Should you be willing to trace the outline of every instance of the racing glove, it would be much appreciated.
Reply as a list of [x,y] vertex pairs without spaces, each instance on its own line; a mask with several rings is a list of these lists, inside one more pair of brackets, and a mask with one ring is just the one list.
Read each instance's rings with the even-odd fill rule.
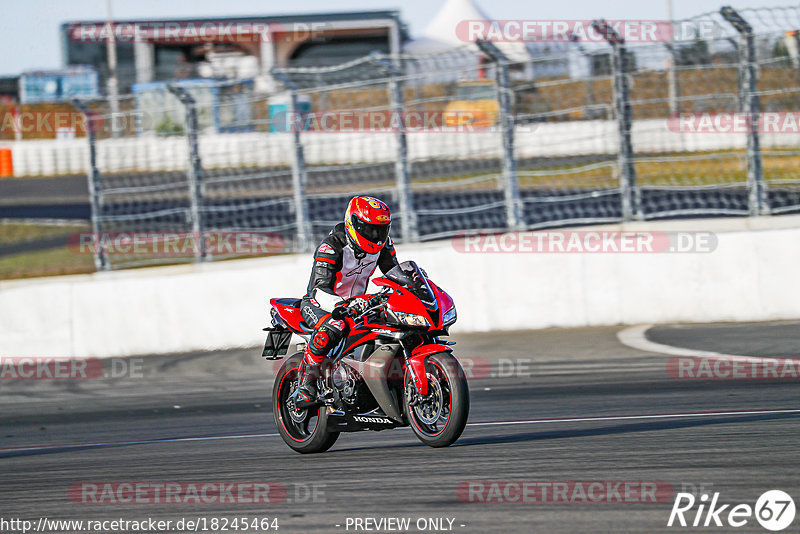
[[349,303],[348,308],[352,311],[354,315],[359,315],[365,312],[369,306],[368,300],[361,298],[356,298]]
[[359,315],[367,309],[369,305],[367,300],[361,298],[357,298],[346,304],[340,304],[333,310],[332,315],[333,319],[340,320],[345,317],[354,317]]

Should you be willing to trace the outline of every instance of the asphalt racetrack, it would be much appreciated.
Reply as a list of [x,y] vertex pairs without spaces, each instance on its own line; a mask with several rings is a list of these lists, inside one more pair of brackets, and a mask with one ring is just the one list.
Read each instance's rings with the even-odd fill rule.
[[[797,378],[680,379],[667,372],[671,356],[626,347],[615,336],[623,327],[454,335],[456,354],[469,370],[472,408],[468,427],[455,446],[435,450],[422,445],[408,429],[342,435],[331,451],[318,455],[298,455],[279,438],[269,407],[274,363],[261,360],[259,349],[107,360],[105,371],[119,376],[92,380],[2,380],[0,400],[0,517],[32,520],[173,520],[206,518],[208,531],[243,531],[210,527],[212,518],[278,519],[279,532],[315,533],[358,532],[665,532],[670,531],[767,532],[752,516],[742,528],[666,527],[676,492],[685,491],[697,495],[719,493],[719,503],[753,505],[763,492],[776,488],[800,499],[800,403]],[[800,353],[800,323],[655,327],[646,337],[658,343],[724,353],[794,357]],[[283,490],[271,502],[135,503],[107,495],[102,505],[84,501],[86,484],[123,484],[267,482]],[[618,482],[657,484],[656,502],[622,492],[620,500],[608,486]],[[541,488],[561,483],[570,490],[555,502],[540,502]],[[598,503],[574,491],[593,481],[605,484]],[[524,503],[511,482],[536,482]],[[383,518],[408,518],[410,527],[403,531],[394,523],[377,523]],[[785,532],[796,532],[799,518]],[[685,516],[693,521],[697,507]]]

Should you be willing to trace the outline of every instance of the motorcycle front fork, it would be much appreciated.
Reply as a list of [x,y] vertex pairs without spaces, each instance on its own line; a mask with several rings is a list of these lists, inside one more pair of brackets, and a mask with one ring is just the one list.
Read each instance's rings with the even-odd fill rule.
[[412,355],[411,352],[404,343],[402,339],[398,339],[399,343],[403,351],[406,369],[408,370],[411,379],[409,384],[406,387],[406,394],[409,399],[409,405],[413,406],[420,403],[424,397],[420,393],[417,387],[417,376],[413,367],[411,364],[410,359]]

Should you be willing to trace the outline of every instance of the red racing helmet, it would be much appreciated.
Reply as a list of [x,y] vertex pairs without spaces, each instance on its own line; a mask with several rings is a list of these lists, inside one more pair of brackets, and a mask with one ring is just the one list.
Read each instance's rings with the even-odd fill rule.
[[385,203],[375,198],[366,196],[358,196],[351,199],[346,210],[344,223],[346,233],[352,245],[370,254],[378,253],[383,249],[388,239],[391,222],[391,211]]

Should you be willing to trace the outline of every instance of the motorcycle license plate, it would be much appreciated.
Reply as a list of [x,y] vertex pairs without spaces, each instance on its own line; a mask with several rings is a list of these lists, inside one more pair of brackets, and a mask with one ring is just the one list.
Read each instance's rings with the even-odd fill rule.
[[288,351],[292,333],[287,330],[268,329],[268,334],[262,354],[262,357],[269,359],[281,359]]

